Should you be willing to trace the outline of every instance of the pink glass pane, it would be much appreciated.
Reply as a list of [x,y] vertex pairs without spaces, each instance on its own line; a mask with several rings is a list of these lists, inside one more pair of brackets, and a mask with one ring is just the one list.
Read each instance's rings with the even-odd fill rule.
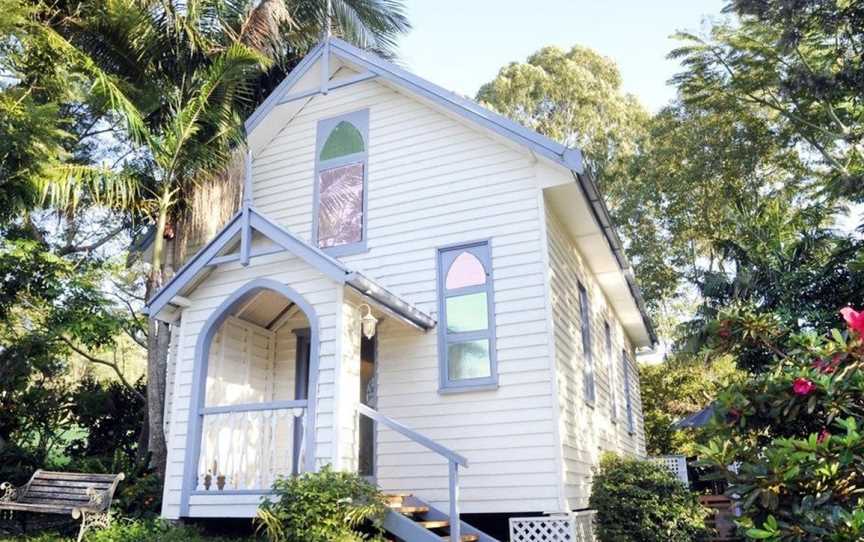
[[319,207],[318,240],[319,247],[333,247],[362,241],[363,211],[363,163],[356,163],[320,171],[319,182]]
[[470,286],[481,285],[486,282],[486,273],[484,268],[480,261],[472,254],[466,251],[461,253],[452,263],[446,277],[445,287],[449,290]]

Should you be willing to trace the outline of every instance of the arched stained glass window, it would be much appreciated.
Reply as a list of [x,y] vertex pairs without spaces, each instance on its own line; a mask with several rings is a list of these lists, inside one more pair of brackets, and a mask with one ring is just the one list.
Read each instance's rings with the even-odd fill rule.
[[495,350],[495,329],[490,247],[488,240],[439,250],[439,341],[440,381],[442,390],[472,389],[497,386],[497,372]]
[[318,127],[315,193],[315,212],[313,220],[313,240],[319,248],[325,248],[338,256],[365,251],[366,211],[366,184],[368,111],[364,110],[320,121]]
[[345,121],[340,121],[329,134],[319,156],[319,160],[324,161],[338,158],[349,155],[363,152],[365,149],[364,140],[359,130],[352,123]]
[[456,289],[470,286],[483,285],[486,281],[486,272],[481,262],[474,255],[467,251],[460,253],[456,258],[451,265],[448,271],[445,285],[448,290]]

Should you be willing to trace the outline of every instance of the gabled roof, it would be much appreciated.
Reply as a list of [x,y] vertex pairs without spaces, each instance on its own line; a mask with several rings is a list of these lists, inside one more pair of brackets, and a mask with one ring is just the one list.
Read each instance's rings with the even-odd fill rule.
[[[246,266],[252,257],[268,255],[286,251],[301,259],[337,283],[348,285],[386,311],[423,330],[431,329],[437,324],[435,320],[362,274],[350,270],[340,262],[317,248],[302,241],[251,206],[244,206],[242,210],[235,214],[216,236],[181,268],[145,305],[145,311],[155,318],[178,296],[195,287],[208,269],[219,265],[237,261]],[[278,248],[257,252],[251,252],[251,241],[254,230],[271,241]],[[239,242],[239,253],[221,254],[225,250],[231,248]]]
[[421,78],[375,55],[357,48],[342,40],[331,37],[316,45],[245,122],[246,134],[250,136],[269,113],[291,95],[291,90],[318,60],[332,56],[351,65],[367,70],[369,77],[380,77],[393,84],[424,97],[454,113],[480,125],[561,165],[578,173],[584,172],[582,153],[577,149],[569,148],[547,137],[530,130],[476,103]]
[[[610,213],[594,181],[585,169],[581,150],[569,148],[545,136],[530,130],[480,105],[417,76],[374,54],[359,49],[340,39],[329,37],[313,48],[249,118],[245,125],[250,147],[254,140],[268,140],[312,97],[370,79],[379,79],[392,86],[422,98],[450,113],[487,130],[569,171],[585,200],[589,203],[588,210],[609,251],[616,262],[631,302],[627,304],[639,312],[644,328],[638,334],[656,344],[657,338],[643,298],[610,217]],[[357,71],[357,75],[340,79],[331,79],[330,66],[333,59]],[[272,123],[280,125],[264,128],[269,117],[274,117]],[[270,115],[279,110],[279,115]]]

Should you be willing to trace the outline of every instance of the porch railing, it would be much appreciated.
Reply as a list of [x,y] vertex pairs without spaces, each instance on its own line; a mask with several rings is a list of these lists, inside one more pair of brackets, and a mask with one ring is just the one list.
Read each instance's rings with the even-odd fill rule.
[[193,491],[202,492],[268,491],[277,477],[299,473],[304,453],[305,436],[304,426],[307,400],[263,403],[202,408],[202,428],[197,480]]
[[390,418],[363,404],[358,404],[358,413],[397,432],[447,459],[449,474],[449,508],[450,530],[450,540],[461,541],[461,529],[459,509],[459,466],[468,467],[468,460],[463,456]]

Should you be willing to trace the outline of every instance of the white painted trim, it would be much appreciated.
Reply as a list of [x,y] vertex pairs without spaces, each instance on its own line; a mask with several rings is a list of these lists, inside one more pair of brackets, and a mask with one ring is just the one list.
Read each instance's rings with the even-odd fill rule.
[[342,373],[343,329],[345,324],[344,313],[344,288],[339,288],[336,294],[336,315],[335,330],[336,336],[334,358],[333,406],[332,464],[335,471],[341,468],[340,452],[341,434],[341,407],[343,403],[341,395]]
[[543,191],[539,190],[537,195],[540,228],[541,260],[543,267],[546,271],[543,275],[544,289],[544,307],[546,318],[547,336],[551,375],[550,384],[555,454],[555,461],[557,468],[557,496],[560,512],[569,512],[569,504],[566,497],[566,488],[564,471],[565,465],[563,454],[562,425],[557,364],[557,353],[555,341],[555,326],[552,301],[552,287],[550,275],[552,268],[549,255],[550,247],[548,234],[546,205]]

